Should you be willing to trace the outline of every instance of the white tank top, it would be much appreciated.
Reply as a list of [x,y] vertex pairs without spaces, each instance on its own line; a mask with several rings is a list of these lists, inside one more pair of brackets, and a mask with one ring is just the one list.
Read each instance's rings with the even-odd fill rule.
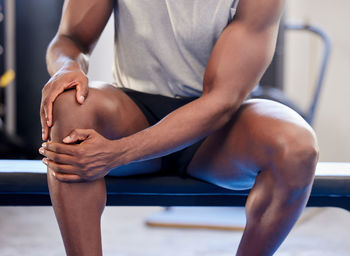
[[204,72],[211,52],[219,36],[227,25],[234,17],[239,0],[117,0],[115,8],[115,57],[114,68],[115,86],[124,87],[139,91],[173,97],[185,96],[192,97],[201,95]]

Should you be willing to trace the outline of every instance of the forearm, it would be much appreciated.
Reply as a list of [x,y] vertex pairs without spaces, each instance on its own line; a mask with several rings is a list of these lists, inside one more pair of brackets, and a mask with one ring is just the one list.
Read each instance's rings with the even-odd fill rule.
[[182,149],[198,141],[224,126],[228,122],[235,111],[232,106],[224,105],[219,102],[213,94],[207,96],[203,96],[196,100],[172,112],[157,124],[149,128],[127,137],[122,138],[119,142],[116,143],[116,147],[123,145],[125,153],[124,164],[160,157]]
[[83,53],[83,50],[70,38],[66,36],[62,35],[56,35],[54,39],[51,42],[47,50],[46,57],[47,68],[49,73],[51,76],[64,66],[69,67],[71,66],[79,68],[86,74],[88,70],[88,66],[89,54]]

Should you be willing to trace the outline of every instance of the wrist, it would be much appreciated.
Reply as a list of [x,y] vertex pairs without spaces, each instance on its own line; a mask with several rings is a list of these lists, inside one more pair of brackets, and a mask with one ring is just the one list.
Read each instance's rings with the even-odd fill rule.
[[79,64],[76,60],[68,59],[66,61],[65,59],[63,66],[62,64],[61,70],[76,71],[81,71],[82,73],[82,70]]
[[132,156],[131,151],[131,147],[129,147],[129,145],[128,141],[125,136],[124,138],[119,139],[115,140],[111,140],[111,146],[112,154],[114,155],[113,160],[114,158],[113,164],[115,167],[118,166],[125,165],[129,164],[135,160]]

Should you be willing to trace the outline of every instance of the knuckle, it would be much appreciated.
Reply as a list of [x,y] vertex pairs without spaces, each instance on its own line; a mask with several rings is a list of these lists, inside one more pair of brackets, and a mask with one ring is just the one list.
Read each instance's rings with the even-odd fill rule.
[[51,163],[51,169],[52,169],[57,172],[61,171],[60,170],[60,169],[57,164],[53,163]]
[[48,168],[53,169],[51,170],[57,171],[57,168],[55,164],[50,161],[48,161],[47,164]]
[[46,142],[45,152],[46,151],[53,151],[54,146],[53,146],[52,142]]
[[76,136],[79,130],[79,129],[76,128],[73,130],[72,131],[69,135],[71,136],[69,137]]
[[75,155],[77,158],[78,156],[77,163],[82,163],[82,159],[83,160],[81,157],[82,155],[82,151],[79,147],[77,150],[76,148]]
[[90,178],[88,174],[84,173],[85,174],[81,176],[81,180],[86,182],[90,181]]
[[47,92],[47,91],[49,87],[49,83],[48,83],[46,84],[45,84],[41,91],[43,95],[44,94]]
[[84,74],[82,74],[81,79],[81,84],[84,89],[88,88],[87,87],[88,77]]
[[77,160],[76,165],[79,170],[83,171],[84,167],[84,164],[80,161],[82,160]]
[[58,181],[63,182],[67,182],[67,180],[64,176],[64,175],[59,174],[55,174],[57,175],[55,176]]
[[57,156],[54,154],[47,153],[48,156],[50,160],[55,161],[53,162],[57,162]]
[[83,170],[82,168],[82,176],[85,178],[83,179],[89,180],[93,177],[93,173],[88,168],[84,168]]
[[45,119],[45,112],[43,106],[42,106],[40,110],[40,115],[41,121],[44,121]]
[[56,144],[53,144],[49,143],[48,146],[48,150],[57,152],[58,148]]
[[76,161],[76,164],[79,169],[80,170],[84,172],[85,172],[85,166],[86,168],[85,160],[81,158],[77,158],[79,159]]
[[88,172],[86,181],[92,181],[94,177],[92,174],[93,173],[89,173]]
[[61,162],[62,161],[62,157],[61,157],[58,155],[54,154],[52,158],[53,161],[57,162]]
[[89,181],[91,178],[90,174],[86,173],[84,176],[84,180],[87,181]]
[[48,103],[48,99],[46,96],[45,98],[43,98],[42,102],[44,109],[46,105],[47,107]]
[[43,117],[42,115],[40,119],[41,123],[42,129],[46,128],[47,124],[46,123],[44,115]]

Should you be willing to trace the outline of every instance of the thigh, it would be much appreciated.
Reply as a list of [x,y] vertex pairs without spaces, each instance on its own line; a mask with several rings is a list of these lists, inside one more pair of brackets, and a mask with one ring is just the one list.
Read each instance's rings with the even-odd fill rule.
[[[150,126],[145,116],[135,103],[121,90],[109,84],[100,82],[93,82],[89,84],[89,94],[82,106],[76,102],[75,95],[75,90],[66,91],[58,97],[54,104],[53,110],[54,122],[51,133],[55,136],[54,140],[58,141],[67,136],[70,131],[77,128],[87,129],[92,128],[108,139],[118,139],[133,134]],[[161,159],[154,159],[121,167],[111,171],[111,174],[123,176],[137,174],[154,172],[160,169],[161,163]]]
[[117,88],[113,85],[101,82],[92,82],[89,86],[89,92],[88,99],[92,102],[88,102],[90,107],[94,109],[90,112],[93,112],[96,119],[95,124],[96,128],[106,137],[110,139],[116,139],[133,134],[150,126],[144,114],[128,95],[124,93],[121,89]]
[[291,142],[285,140],[291,140],[297,138],[293,143],[298,143],[301,139],[305,130],[305,139],[309,139],[309,134],[313,133],[311,128],[296,112],[285,106],[276,102],[265,100],[247,100],[240,108],[230,122],[221,129],[206,138],[194,156],[187,169],[187,174],[194,177],[205,180],[220,186],[235,189],[248,189],[252,187],[259,172],[270,164],[273,151]]

